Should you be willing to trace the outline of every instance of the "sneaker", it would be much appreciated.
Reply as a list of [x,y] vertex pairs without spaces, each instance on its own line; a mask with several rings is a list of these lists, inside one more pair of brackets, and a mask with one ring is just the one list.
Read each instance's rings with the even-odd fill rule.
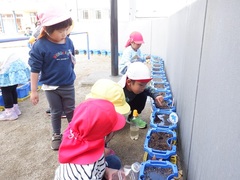
[[15,111],[18,116],[21,115],[21,112],[19,108],[18,104],[14,104],[13,108],[14,108]]
[[143,129],[147,127],[147,123],[139,117],[138,117],[134,119],[131,119],[131,121],[136,123],[137,126],[141,129]]
[[18,119],[18,116],[15,111],[14,108],[6,108],[5,111],[3,111],[0,115],[0,120],[14,120]]
[[51,149],[54,150],[58,150],[62,140],[62,134],[55,134],[57,133],[53,134],[52,138]]

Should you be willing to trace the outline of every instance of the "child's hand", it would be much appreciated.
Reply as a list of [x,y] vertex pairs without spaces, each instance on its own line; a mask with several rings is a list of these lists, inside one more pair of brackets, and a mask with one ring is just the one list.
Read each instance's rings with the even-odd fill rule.
[[130,61],[131,63],[141,61],[143,61],[143,59],[137,55],[136,55],[132,57]]
[[156,97],[155,100],[156,103],[158,107],[163,106],[164,98],[162,95],[160,95]]
[[112,149],[105,147],[104,152],[105,157],[110,155],[114,155],[115,153]]
[[35,105],[39,102],[39,97],[37,91],[35,92],[36,91],[32,91],[30,95],[30,100],[34,106]]
[[120,170],[114,169],[108,168],[106,166],[105,174],[105,178],[108,180],[112,180],[113,178],[113,174],[116,173],[116,174],[120,171],[121,173],[122,179],[125,180],[126,180],[125,174],[123,170]]

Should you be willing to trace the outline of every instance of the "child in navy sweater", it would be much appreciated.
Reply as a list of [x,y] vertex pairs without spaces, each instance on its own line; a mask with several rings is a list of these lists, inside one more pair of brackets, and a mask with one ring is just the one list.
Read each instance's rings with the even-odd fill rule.
[[51,148],[54,150],[58,150],[62,139],[61,128],[61,116],[63,111],[65,112],[68,122],[70,122],[73,116],[73,112],[75,107],[75,95],[74,82],[76,77],[74,70],[75,59],[74,56],[74,48],[73,43],[68,36],[70,28],[72,24],[72,20],[68,11],[54,7],[50,7],[38,13],[38,19],[42,29],[37,41],[33,45],[30,52],[29,64],[31,68],[31,93],[30,100],[35,105],[38,103],[39,99],[37,88],[39,74],[41,71],[40,81],[43,85],[42,88],[45,92],[49,104],[51,109],[51,117],[52,129],[53,131]]

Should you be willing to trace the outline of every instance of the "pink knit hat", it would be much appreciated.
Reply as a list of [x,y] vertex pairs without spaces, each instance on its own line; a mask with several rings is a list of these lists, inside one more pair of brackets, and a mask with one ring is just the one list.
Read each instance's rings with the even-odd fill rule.
[[65,9],[56,7],[48,7],[44,9],[40,11],[39,10],[37,17],[42,27],[43,26],[50,26],[56,24],[57,24],[66,20],[70,18],[71,18],[70,13],[70,12]]
[[125,47],[126,47],[130,46],[132,42],[137,43],[135,44],[140,44],[144,43],[142,34],[139,32],[135,31],[131,33],[129,39],[126,44]]
[[90,98],[85,101],[75,108],[74,115],[63,135],[63,139],[59,149],[59,163],[71,163],[83,165],[92,163],[98,160],[102,156],[104,152],[105,136],[114,131],[121,130],[119,129],[123,128],[126,122],[124,116],[116,112],[113,104],[109,101],[101,99],[92,99]]

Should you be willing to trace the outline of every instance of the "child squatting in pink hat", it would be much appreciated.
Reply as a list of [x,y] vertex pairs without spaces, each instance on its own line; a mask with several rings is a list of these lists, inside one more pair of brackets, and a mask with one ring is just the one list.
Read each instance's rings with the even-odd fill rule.
[[123,75],[124,74],[126,73],[128,65],[134,62],[138,62],[137,61],[141,62],[145,62],[147,58],[148,59],[151,57],[148,55],[142,55],[140,48],[141,46],[144,42],[143,37],[141,33],[137,31],[135,31],[131,33],[129,38],[125,46],[127,48],[125,49],[124,50],[122,56],[119,62],[119,73]]
[[104,152],[105,138],[108,134],[114,131],[117,131],[123,128],[126,122],[124,116],[116,112],[114,105],[110,101],[102,99],[94,99],[90,98],[83,102],[75,109],[73,118],[64,133],[62,142],[59,151],[59,160],[60,164],[55,173],[55,180],[68,179],[92,179],[101,180],[105,176],[106,179],[108,179],[118,170],[114,169],[111,169],[105,160]]

